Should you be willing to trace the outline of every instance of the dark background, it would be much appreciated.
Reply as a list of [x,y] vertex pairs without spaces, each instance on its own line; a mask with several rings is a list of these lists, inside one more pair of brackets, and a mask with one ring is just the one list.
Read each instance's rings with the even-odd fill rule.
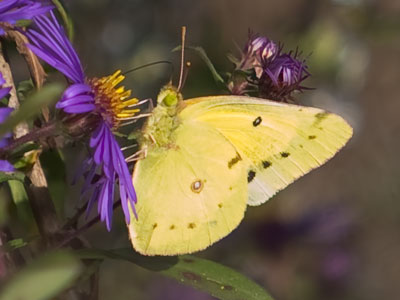
[[[249,207],[242,225],[226,238],[204,251],[198,254],[236,269],[265,287],[278,300],[350,299],[355,300],[398,299],[400,292],[400,263],[398,258],[400,251],[400,161],[399,157],[400,141],[399,99],[400,83],[400,1],[334,0],[330,1],[298,0],[262,1],[216,0],[188,1],[68,0],[66,5],[75,24],[75,36],[74,40],[88,76],[105,76],[119,69],[125,70],[159,60],[172,60],[175,65],[174,78],[176,83],[179,65],[179,54],[170,51],[180,44],[180,26],[187,25],[187,44],[202,46],[219,70],[227,70],[232,66],[226,58],[228,52],[237,53],[235,43],[242,47],[246,41],[248,29],[284,43],[286,50],[299,48],[307,59],[312,77],[304,83],[316,89],[299,96],[300,103],[324,108],[341,115],[354,127],[354,136],[350,142],[335,158],[290,186],[261,207]],[[101,267],[100,300],[126,299],[211,299],[206,295],[126,263],[111,261]],[[60,203],[58,210],[70,212],[71,206],[78,203],[77,188],[71,190],[68,185],[75,166],[79,164],[77,147],[66,150],[67,177],[62,169],[54,170],[56,156],[47,155],[48,172],[52,174],[50,184],[53,193],[61,204],[64,199],[68,204],[65,209]],[[171,73],[169,66],[161,65],[144,69],[130,74],[125,83],[140,98],[155,98],[161,86],[169,80]],[[186,53],[192,64],[183,94],[186,98],[220,93],[204,63],[192,53]],[[85,235],[93,246],[106,248],[129,247],[128,235],[121,212],[116,212],[111,233],[101,223]]]

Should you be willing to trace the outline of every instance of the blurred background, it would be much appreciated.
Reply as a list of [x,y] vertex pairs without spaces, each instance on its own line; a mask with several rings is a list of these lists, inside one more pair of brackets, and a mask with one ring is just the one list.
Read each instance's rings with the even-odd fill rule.
[[[236,44],[243,48],[249,29],[283,43],[286,50],[299,48],[307,60],[312,77],[305,82],[306,86],[316,88],[298,96],[299,103],[323,108],[342,115],[354,128],[354,136],[348,145],[329,162],[288,187],[261,207],[249,207],[242,225],[226,238],[197,255],[219,262],[238,270],[264,287],[278,300],[350,299],[355,300],[398,299],[400,294],[400,159],[400,98],[400,2],[387,0],[283,0],[279,1],[263,0],[240,1],[236,0],[169,1],[121,0],[69,0],[66,4],[75,25],[74,41],[85,67],[87,75],[100,77],[111,73],[118,69],[126,70],[159,60],[174,61],[174,79],[176,83],[179,66],[179,54],[170,51],[180,44],[180,27],[187,25],[187,45],[203,46],[219,72],[230,70],[232,66],[225,56],[229,52],[238,55]],[[207,295],[124,262],[108,261],[102,265],[100,277],[100,299],[213,299]],[[75,168],[79,163],[80,147],[71,147],[65,151],[67,170],[57,167],[58,156],[50,153],[42,158],[50,179],[50,187],[60,210],[72,215],[74,206],[78,203],[78,187],[69,187]],[[172,77],[169,65],[159,65],[136,71],[128,76],[126,84],[138,98],[156,98],[158,91]],[[187,57],[192,63],[183,93],[185,98],[221,93],[204,63],[193,53],[188,52]],[[104,225],[100,224],[90,230],[84,237],[95,247],[118,248],[130,246],[122,215],[118,210],[111,233],[107,232]]]

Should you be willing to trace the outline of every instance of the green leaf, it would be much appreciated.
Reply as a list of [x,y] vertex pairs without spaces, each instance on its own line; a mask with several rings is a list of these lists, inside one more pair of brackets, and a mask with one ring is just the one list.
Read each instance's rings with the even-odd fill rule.
[[[14,161],[19,158],[20,159],[26,153],[33,150],[37,150],[41,147],[37,144],[31,143],[25,143],[15,148],[10,156],[10,161]],[[17,168],[15,165],[13,166]]]
[[[221,83],[224,84],[224,80],[219,74],[215,68],[213,64],[207,55],[205,51],[202,47],[188,46],[186,46],[185,49],[189,49],[197,53],[199,56],[205,63],[211,72],[214,78],[214,79],[217,83]],[[182,50],[180,45],[172,50],[173,52]]]
[[8,183],[12,197],[12,198],[17,209],[18,219],[21,222],[27,225],[32,223],[33,219],[34,220],[33,216],[26,191],[23,182],[15,180],[9,180]]
[[47,85],[37,92],[33,94],[22,104],[18,110],[14,111],[11,115],[0,127],[0,136],[2,136],[7,132],[13,131],[13,128],[21,122],[30,119],[41,112],[41,108],[50,104],[58,100],[61,93],[63,89],[62,85],[58,84],[50,84],[52,85]]
[[19,239],[14,239],[9,241],[7,244],[12,250],[13,250],[23,247],[27,245],[27,241],[26,243],[22,238],[17,238]]
[[18,84],[17,89],[17,93],[19,101],[21,102],[25,101],[28,95],[33,92],[35,88],[33,83],[31,79],[23,81],[22,81]]
[[206,292],[219,299],[240,300],[238,299],[257,300],[272,300],[272,297],[260,286],[241,274],[229,268],[217,263],[204,259],[189,255],[174,257],[151,257],[143,256],[135,252],[131,249],[120,249],[111,251],[97,250],[85,250],[79,251],[79,257],[89,259],[104,259],[108,258],[128,261],[140,266],[148,270],[158,272],[163,275],[174,279],[183,284],[185,284]]
[[78,277],[83,269],[81,263],[78,258],[68,252],[62,252],[61,251],[47,254],[37,259],[19,272],[3,287],[0,293],[0,300],[41,300],[52,299],[60,293],[72,285]]
[[5,182],[11,180],[17,180],[23,182],[24,182],[25,177],[24,173],[20,172],[11,172],[13,173],[7,172],[0,172],[0,183]]
[[11,252],[17,249],[24,247],[28,245],[28,243],[21,238],[17,238],[9,241],[4,245],[1,245],[0,247],[0,251],[5,252]]
[[16,26],[21,27],[25,27],[29,26],[32,22],[32,20],[26,19],[21,19],[16,22]]

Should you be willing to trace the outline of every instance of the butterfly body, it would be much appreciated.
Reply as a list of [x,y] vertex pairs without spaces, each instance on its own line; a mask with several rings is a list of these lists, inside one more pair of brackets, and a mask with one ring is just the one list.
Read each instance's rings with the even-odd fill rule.
[[143,131],[142,147],[146,148],[147,156],[138,162],[134,169],[133,181],[137,192],[138,202],[137,206],[138,220],[132,219],[129,228],[133,247],[142,254],[151,255],[172,255],[195,252],[205,248],[227,235],[238,226],[242,219],[247,205],[258,205],[264,202],[299,177],[322,164],[331,157],[345,144],[352,134],[351,127],[339,116],[325,112],[319,109],[278,103],[262,99],[234,96],[216,96],[199,98],[183,101],[175,90],[168,88],[160,93],[157,106],[148,120]]

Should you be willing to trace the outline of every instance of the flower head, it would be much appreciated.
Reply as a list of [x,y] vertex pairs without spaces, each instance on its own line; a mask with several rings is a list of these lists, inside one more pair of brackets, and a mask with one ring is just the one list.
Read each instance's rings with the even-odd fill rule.
[[258,79],[262,74],[262,65],[268,62],[273,60],[276,56],[279,50],[277,45],[271,40],[265,37],[255,36],[251,34],[242,54],[242,58],[238,69],[245,70],[254,69]]
[[307,88],[301,85],[302,81],[309,77],[310,73],[307,71],[307,67],[304,60],[300,60],[297,50],[294,54],[292,52],[280,54],[273,60],[262,65],[263,73],[259,80],[258,84],[261,97],[268,98],[275,100],[287,100],[291,98],[292,92],[305,90]]
[[[24,0],[2,0],[0,3],[0,22],[7,23],[13,25],[20,20],[28,20],[43,14],[47,12],[53,8],[52,6],[47,4],[42,1]],[[4,35],[4,29],[0,27],[0,35]]]
[[228,85],[228,87],[233,94],[238,94],[253,93],[260,97],[280,101],[292,100],[292,93],[295,91],[301,91],[307,89],[300,83],[310,76],[304,59],[300,59],[299,52],[293,52],[285,53],[282,48],[270,39],[250,33],[248,42],[244,48],[241,59],[236,65],[236,69]]
[[37,29],[28,31],[27,35],[31,42],[29,46],[36,55],[61,72],[70,80],[71,85],[66,89],[56,107],[62,110],[76,120],[77,114],[90,121],[90,126],[93,130],[90,145],[93,151],[93,156],[86,160],[86,178],[82,193],[86,194],[87,190],[92,190],[92,195],[88,203],[88,211],[96,201],[102,221],[106,221],[106,226],[110,231],[111,225],[115,183],[119,182],[119,192],[126,221],[130,223],[130,211],[128,203],[135,214],[134,205],[136,201],[136,196],[129,170],[121,150],[114,136],[112,131],[118,129],[123,121],[131,119],[139,110],[133,107],[138,103],[138,99],[130,97],[131,91],[119,85],[124,78],[120,71],[106,77],[89,79],[85,77],[81,63],[77,54],[52,12],[50,17],[43,16],[35,18]]

